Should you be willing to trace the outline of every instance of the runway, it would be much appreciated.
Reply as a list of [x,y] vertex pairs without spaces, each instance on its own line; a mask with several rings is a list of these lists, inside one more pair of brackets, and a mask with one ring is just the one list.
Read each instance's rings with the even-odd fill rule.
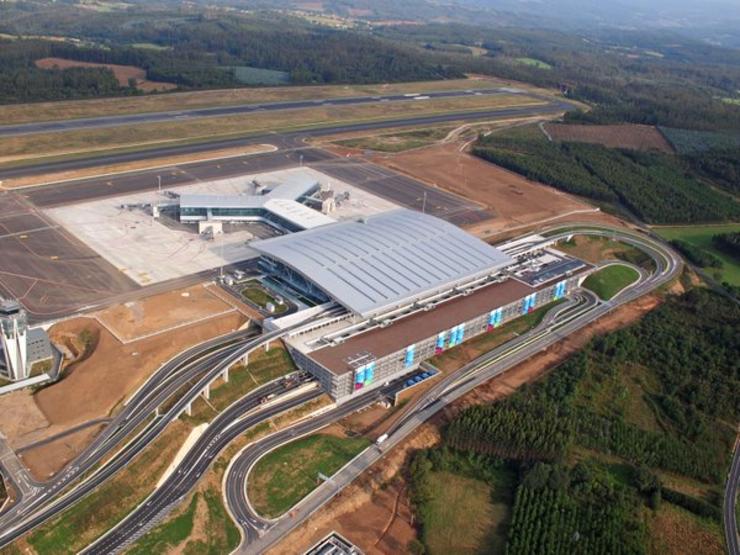
[[83,169],[99,166],[160,158],[169,156],[199,153],[211,150],[233,148],[253,144],[271,143],[281,149],[287,149],[305,146],[304,139],[308,137],[318,137],[343,133],[377,130],[400,127],[471,121],[482,121],[501,118],[524,117],[537,115],[557,114],[576,109],[575,105],[563,100],[541,105],[473,111],[464,111],[409,118],[388,119],[347,124],[330,125],[286,133],[262,133],[235,138],[207,140],[203,142],[164,146],[138,151],[86,156],[72,159],[43,162],[37,161],[21,166],[0,170],[0,180],[33,175],[41,175],[56,172]]
[[186,121],[195,119],[241,115],[259,112],[310,108],[320,106],[345,106],[393,102],[418,102],[430,99],[440,99],[473,96],[490,96],[520,94],[525,92],[503,87],[491,89],[435,91],[407,94],[323,98],[289,101],[240,104],[236,105],[157,112],[140,113],[125,115],[105,116],[41,122],[34,122],[0,126],[0,137],[6,137],[55,132],[63,132],[84,129],[97,129],[139,124],[178,121]]

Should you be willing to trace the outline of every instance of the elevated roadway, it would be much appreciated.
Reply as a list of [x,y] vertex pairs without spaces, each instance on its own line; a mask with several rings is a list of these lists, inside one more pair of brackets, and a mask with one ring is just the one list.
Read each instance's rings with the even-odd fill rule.
[[[217,378],[250,352],[263,347],[305,324],[299,321],[291,327],[244,338],[237,333],[221,338],[226,344],[220,344],[214,339],[176,357],[152,377],[128,402],[122,412],[87,449],[36,496],[10,510],[0,518],[0,545],[6,545],[78,501],[123,468],[158,437],[167,425],[182,414],[197,397]],[[280,393],[280,384],[271,383],[254,392],[259,397]],[[158,410],[166,401],[169,405],[162,415]],[[115,454],[102,465],[97,465],[111,453]],[[80,483],[70,486],[81,477],[85,477]],[[118,445],[124,440],[128,441],[122,448]]]

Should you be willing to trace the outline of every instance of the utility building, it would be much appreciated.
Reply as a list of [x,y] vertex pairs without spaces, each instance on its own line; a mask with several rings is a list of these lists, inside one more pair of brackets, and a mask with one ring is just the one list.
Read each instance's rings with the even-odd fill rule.
[[[251,245],[262,255],[261,266],[272,276],[320,302],[334,302],[345,308],[342,314],[313,328],[288,336],[287,345],[298,365],[316,377],[333,397],[340,401],[413,371],[423,361],[566,295],[577,286],[589,268],[584,262],[551,252],[527,255],[524,260],[514,257],[468,234],[452,224],[422,213],[402,209],[383,213],[356,221],[345,221],[294,234],[256,242]],[[289,326],[300,315],[293,315],[267,323],[273,327]]]

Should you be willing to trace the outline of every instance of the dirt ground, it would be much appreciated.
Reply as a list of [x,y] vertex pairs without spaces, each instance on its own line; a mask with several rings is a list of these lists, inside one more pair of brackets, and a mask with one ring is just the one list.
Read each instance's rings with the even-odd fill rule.
[[561,221],[568,218],[581,221],[590,217],[596,217],[600,220],[614,220],[588,204],[555,189],[529,180],[519,175],[460,151],[460,144],[450,143],[393,155],[372,155],[372,161],[485,205],[496,215],[493,219],[472,226],[467,230],[483,237],[491,237],[508,231],[519,230],[538,223]]
[[271,555],[285,555],[303,552],[331,532],[336,531],[357,545],[368,555],[408,553],[408,544],[416,535],[406,487],[402,480],[397,477],[406,460],[407,455],[415,450],[432,446],[439,441],[439,433],[433,425],[423,425],[419,430],[374,465],[358,479],[346,488],[307,522],[296,529],[274,548],[267,552]]
[[92,63],[53,57],[37,59],[34,64],[41,69],[65,69],[74,67],[93,68],[107,68],[111,70],[121,86],[125,87],[129,85],[129,79],[135,79],[137,89],[145,92],[170,90],[178,87],[172,83],[150,81],[146,79],[146,72],[144,69],[134,66],[111,64]]
[[548,124],[544,127],[554,140],[592,143],[599,144],[611,148],[621,148],[637,150],[658,151],[668,153],[673,153],[674,149],[659,130],[654,126],[633,124],[611,125],[584,125],[562,124]]
[[171,329],[202,321],[236,311],[235,307],[213,293],[210,286],[201,284],[182,290],[177,290],[113,306],[95,314],[95,318],[102,324],[120,341],[126,343]]
[[70,461],[84,449],[104,427],[103,423],[86,428],[44,445],[24,451],[18,455],[35,478],[40,479],[49,478],[59,471],[66,462]]
[[[90,335],[89,353],[67,367],[61,380],[32,394],[19,392],[0,397],[0,412],[7,416],[0,421],[0,428],[12,448],[27,447],[23,454],[37,478],[44,478],[61,468],[93,438],[96,428],[92,426],[49,443],[33,447],[35,443],[92,421],[110,416],[119,407],[123,400],[144,382],[160,365],[185,348],[237,329],[246,323],[247,317],[235,309],[230,312],[142,339],[123,344],[94,318],[78,317],[57,323],[49,331],[52,341],[62,344],[74,355],[83,350],[80,336],[85,330]],[[160,299],[142,301],[150,307],[159,306],[165,313],[169,311],[163,299],[178,301],[180,292],[162,294]],[[217,303],[204,298],[207,307],[220,308],[226,303],[213,296]],[[135,335],[140,329],[134,323],[124,322],[124,329]],[[113,308],[111,314],[127,314],[123,308]],[[143,329],[149,329],[150,325],[146,324]]]
[[[271,551],[271,555],[294,553],[304,551],[333,530],[342,534],[369,554],[391,554],[408,552],[407,543],[416,536],[413,520],[413,512],[409,509],[406,484],[400,471],[404,465],[408,454],[414,450],[431,447],[439,441],[438,427],[464,407],[491,401],[510,394],[523,384],[536,380],[557,364],[584,346],[594,335],[607,333],[635,322],[660,303],[660,297],[650,295],[624,306],[547,350],[532,357],[503,375],[480,386],[454,403],[434,419],[433,423],[425,424],[361,476],[308,521],[296,529]],[[359,426],[372,426],[368,419],[378,411],[370,410],[348,421]],[[477,353],[465,353],[471,357]]]

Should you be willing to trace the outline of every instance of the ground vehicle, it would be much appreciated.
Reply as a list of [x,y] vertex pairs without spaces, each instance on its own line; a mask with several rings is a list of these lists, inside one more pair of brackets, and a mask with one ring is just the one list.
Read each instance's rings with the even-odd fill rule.
[[382,444],[388,437],[388,435],[389,434],[385,433],[380,436],[377,439],[375,443],[378,445]]

